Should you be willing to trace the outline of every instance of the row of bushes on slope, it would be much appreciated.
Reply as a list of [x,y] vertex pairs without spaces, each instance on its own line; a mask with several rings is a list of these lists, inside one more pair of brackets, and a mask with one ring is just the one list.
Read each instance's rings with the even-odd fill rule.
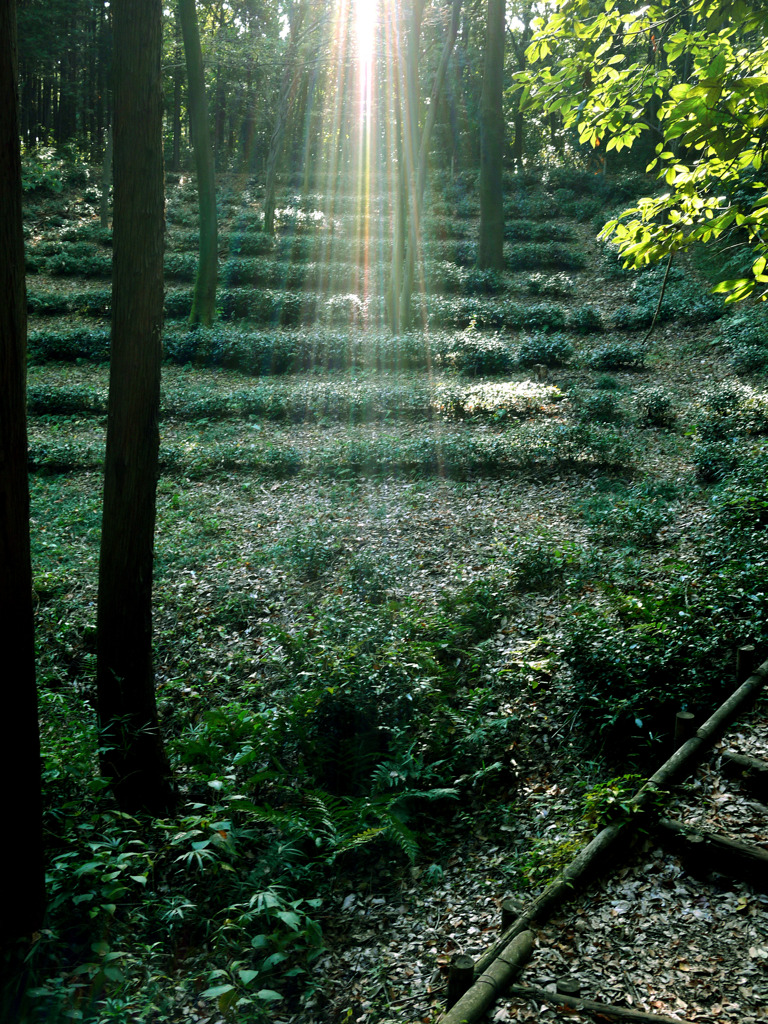
[[[679,413],[669,389],[641,386],[633,394],[633,408],[618,392],[618,384],[613,378],[599,377],[593,388],[576,388],[566,393],[556,386],[528,378],[503,381],[474,381],[446,378],[436,380],[423,374],[404,376],[378,371],[329,376],[315,372],[295,378],[270,377],[255,385],[242,377],[198,370],[194,375],[164,376],[161,394],[161,416],[183,421],[246,419],[299,423],[340,422],[352,424],[376,422],[486,421],[497,425],[524,418],[573,415],[577,423],[635,423],[636,427],[674,428]],[[33,370],[27,383],[27,410],[33,416],[72,416],[105,415],[108,396],[106,376],[94,382],[73,382]]]
[[[163,380],[161,395],[161,416],[188,421],[252,418],[277,422],[311,423],[329,421],[356,423],[396,421],[414,422],[471,419],[507,420],[528,418],[554,413],[564,397],[557,387],[527,380],[477,383],[452,379],[436,381],[422,374],[404,379],[377,372],[371,375],[322,377],[312,374],[295,379],[267,378],[258,385],[230,376],[223,380],[218,374],[184,375]],[[100,383],[69,383],[31,375],[27,389],[27,405],[30,415],[103,415],[107,409],[107,378]]]
[[[270,252],[257,256],[237,252],[219,263],[219,277],[225,287],[243,284],[259,286],[351,291],[359,288],[361,280],[386,281],[390,273],[389,254],[376,252],[372,256],[359,248],[348,244],[324,253],[319,245],[300,258],[291,253]],[[425,275],[428,290],[483,292],[501,291],[504,287],[503,281],[495,274],[492,287],[484,283],[493,272],[476,268],[477,243],[441,243],[425,246],[425,259],[418,271],[420,277]],[[111,277],[113,257],[90,242],[48,243],[26,250],[26,273],[56,276]],[[545,269],[580,270],[586,263],[579,252],[555,241],[510,242],[504,249],[505,269],[509,271]],[[172,251],[165,255],[164,265],[166,279],[194,281],[199,261],[196,252]]]
[[[249,472],[280,479],[300,474],[328,478],[401,476],[411,478],[436,475],[458,480],[505,476],[516,473],[532,474],[546,478],[557,472],[625,471],[632,465],[632,448],[624,433],[612,426],[568,425],[545,420],[526,422],[502,433],[476,433],[468,429],[411,434],[379,432],[343,438],[335,437],[314,447],[298,447],[289,436],[283,444],[238,422],[219,424],[205,438],[205,442],[190,446],[188,442],[161,445],[160,460],[162,472],[200,478],[222,473]],[[39,472],[62,472],[101,468],[105,451],[103,441],[59,436],[31,438],[29,449],[29,469]]]

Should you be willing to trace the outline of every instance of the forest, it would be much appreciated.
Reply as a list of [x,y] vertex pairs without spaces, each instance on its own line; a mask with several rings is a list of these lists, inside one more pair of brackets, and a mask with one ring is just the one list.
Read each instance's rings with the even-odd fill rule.
[[[768,640],[768,321],[768,194],[761,166],[768,147],[768,40],[762,0],[291,0],[0,0],[0,636],[5,654],[3,744],[7,833],[0,849],[0,1023],[435,1024],[444,1012],[450,955],[482,952],[501,902],[535,899],[668,756],[677,712],[703,723],[734,689],[734,649],[751,644],[763,658]],[[758,1021],[720,996],[699,994],[692,1020]],[[505,1004],[486,1020],[558,1020],[553,1008]],[[649,1007],[681,1011],[653,969]]]

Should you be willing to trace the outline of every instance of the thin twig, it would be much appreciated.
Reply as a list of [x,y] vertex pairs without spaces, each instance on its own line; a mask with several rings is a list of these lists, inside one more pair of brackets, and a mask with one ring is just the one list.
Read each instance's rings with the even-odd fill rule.
[[674,254],[672,250],[669,255],[656,309],[650,326],[640,345],[640,349],[644,349],[656,325],[660,312],[670,271]]

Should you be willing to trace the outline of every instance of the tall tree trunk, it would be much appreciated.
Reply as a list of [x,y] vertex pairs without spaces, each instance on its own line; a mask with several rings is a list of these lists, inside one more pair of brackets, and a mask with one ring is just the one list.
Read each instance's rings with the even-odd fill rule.
[[419,134],[418,115],[418,44],[423,6],[422,0],[416,0],[414,5],[406,67],[407,102],[404,119],[407,123],[397,133],[405,139],[403,169],[399,174],[399,192],[396,211],[408,224],[396,227],[393,249],[391,287],[393,306],[397,303],[397,313],[391,317],[391,327],[395,333],[410,326],[412,297],[416,263],[421,246],[421,217],[427,177],[429,148],[448,66],[458,32],[462,0],[453,0],[450,28],[446,36],[423,126]]
[[[514,69],[519,73],[525,72],[527,65],[527,49],[531,41],[532,33],[533,5],[529,0],[516,10],[516,27],[509,32],[509,38],[514,56]],[[517,174],[522,174],[525,151],[525,122],[524,115],[520,107],[520,93],[516,91],[513,103],[513,118],[514,134],[512,144],[512,156]],[[557,115],[553,114],[549,119],[551,132]]]
[[21,198],[22,193],[18,125],[16,22],[15,0],[0,0],[0,253],[0,440],[0,647],[5,654],[2,701],[5,726],[0,747],[0,777],[8,781],[3,798],[5,818],[12,832],[0,846],[0,942],[35,931],[41,924],[44,907],[44,881],[41,812],[41,774],[36,685],[29,526],[26,412],[26,300]]
[[113,133],[111,127],[107,129],[104,147],[104,153],[102,167],[100,209],[100,225],[102,229],[108,229],[109,225],[110,197],[110,190],[112,185],[113,155]]
[[306,0],[298,0],[290,9],[289,18],[289,44],[286,52],[275,123],[270,142],[266,167],[263,231],[271,235],[274,231],[274,219],[276,204],[276,184],[277,168],[290,112],[291,100],[295,89],[296,77],[295,63],[302,23],[306,12]]
[[182,45],[181,30],[178,18],[173,21],[174,33],[174,48],[173,89],[172,128],[172,145],[171,170],[178,173],[181,168],[182,100],[182,84],[183,78],[182,57]]
[[503,85],[505,20],[505,0],[487,0],[487,22],[481,107],[480,219],[478,254],[478,266],[482,269],[503,269],[503,253],[504,222],[502,173],[504,144]]
[[162,89],[161,84],[162,0],[114,0],[114,156],[113,279],[111,358],[97,621],[97,686],[103,772],[112,784],[119,806],[126,812],[163,815],[174,807],[174,792],[159,730],[155,698],[152,647],[152,580],[159,437],[159,412],[163,287],[164,199],[162,143]]
[[200,247],[198,269],[189,323],[210,326],[215,312],[218,260],[218,242],[214,160],[204,78],[204,72],[198,24],[194,0],[177,0],[177,13],[181,26],[186,58],[188,85],[188,102],[197,176],[200,229]]

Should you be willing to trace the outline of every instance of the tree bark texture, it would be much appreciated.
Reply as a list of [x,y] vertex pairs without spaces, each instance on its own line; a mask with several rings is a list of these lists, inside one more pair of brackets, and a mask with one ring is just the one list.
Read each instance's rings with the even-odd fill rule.
[[152,650],[152,594],[156,485],[158,473],[160,375],[163,296],[164,200],[162,142],[161,37],[162,0],[116,0],[114,7],[115,70],[112,337],[97,623],[97,686],[103,773],[111,780],[120,808],[130,813],[165,814],[173,805],[173,789],[159,731],[155,698]]
[[21,198],[22,194],[18,115],[15,0],[0,0],[0,627],[0,646],[4,653],[2,703],[5,726],[0,747],[0,773],[6,783],[3,802],[8,831],[0,850],[0,941],[30,933],[40,926],[44,907],[44,881],[41,814],[41,774],[36,685],[29,524],[26,411],[26,299]]
[[503,87],[505,22],[505,0],[487,0],[487,25],[481,105],[480,217],[478,264],[481,269],[503,269],[503,252],[504,226],[503,189],[502,178],[504,143]]
[[181,25],[187,70],[189,115],[191,124],[197,180],[200,230],[199,262],[189,323],[211,326],[215,311],[218,264],[218,239],[214,158],[205,86],[203,62],[195,0],[177,0],[177,15]]

